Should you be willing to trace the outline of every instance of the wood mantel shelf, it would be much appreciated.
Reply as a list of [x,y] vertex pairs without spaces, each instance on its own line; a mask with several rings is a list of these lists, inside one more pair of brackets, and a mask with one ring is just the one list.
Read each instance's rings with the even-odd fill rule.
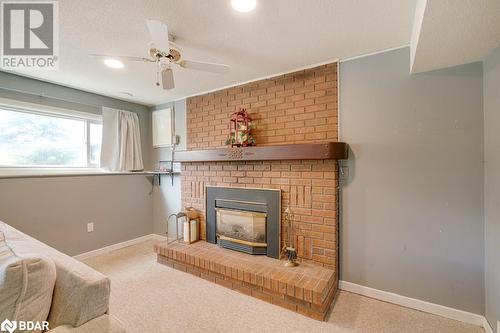
[[224,148],[201,150],[174,151],[172,159],[176,162],[198,162],[221,161],[236,161],[281,160],[300,160],[347,159],[348,153],[348,144],[341,142],[328,142],[324,143],[290,144],[284,145],[264,146],[242,147]]

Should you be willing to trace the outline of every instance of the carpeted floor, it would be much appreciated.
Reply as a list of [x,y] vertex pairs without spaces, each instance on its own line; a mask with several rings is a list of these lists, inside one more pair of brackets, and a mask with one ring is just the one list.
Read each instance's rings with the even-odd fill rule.
[[147,241],[142,243],[85,260],[88,264],[111,278],[112,283],[110,312],[126,325],[130,333],[191,332],[282,332],[327,332],[331,333],[342,332],[398,332],[427,332],[473,333],[485,332],[482,328],[372,299],[347,292],[340,292],[327,322],[320,322],[214,284],[186,273],[181,272],[157,263],[153,248],[154,241]]

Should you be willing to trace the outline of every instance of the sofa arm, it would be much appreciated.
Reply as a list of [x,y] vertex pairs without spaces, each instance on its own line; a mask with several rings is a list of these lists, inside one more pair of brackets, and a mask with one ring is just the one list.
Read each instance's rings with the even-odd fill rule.
[[35,253],[50,257],[55,264],[56,272],[56,278],[48,320],[51,327],[56,327],[62,325],[69,325],[74,327],[78,327],[86,322],[103,315],[107,313],[109,307],[110,285],[110,280],[104,275],[79,261],[60,252],[37,240],[0,221],[0,230],[3,234],[5,239],[8,239],[11,247],[15,247],[24,253]]
[[69,325],[62,325],[48,331],[48,333],[126,333],[124,326],[114,317],[110,315],[103,315],[80,326],[76,327]]
[[73,259],[68,260],[64,260],[64,264],[58,264],[58,258],[54,258],[56,265],[57,273],[51,308],[48,319],[51,327],[56,327],[62,325],[68,325],[77,327],[108,312],[110,292],[110,282],[109,278],[94,270],[84,264]]

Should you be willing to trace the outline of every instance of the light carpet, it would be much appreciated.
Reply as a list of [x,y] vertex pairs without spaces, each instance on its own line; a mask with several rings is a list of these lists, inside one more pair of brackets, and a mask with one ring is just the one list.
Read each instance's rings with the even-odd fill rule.
[[146,241],[141,243],[88,259],[83,261],[111,278],[111,296],[110,313],[117,317],[128,329],[130,333],[193,332],[294,332],[327,332],[331,333],[342,332],[393,332],[397,333],[408,332],[478,333],[484,331],[481,327],[475,326],[368,298],[347,292],[340,292],[326,323],[320,322],[215,284],[156,262],[156,256],[153,252],[153,244],[157,241]]

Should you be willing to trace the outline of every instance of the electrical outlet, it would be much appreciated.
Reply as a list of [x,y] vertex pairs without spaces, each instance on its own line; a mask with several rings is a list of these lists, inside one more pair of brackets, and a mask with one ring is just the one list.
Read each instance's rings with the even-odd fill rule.
[[93,232],[94,230],[94,223],[92,222],[88,223],[87,224],[87,232]]

